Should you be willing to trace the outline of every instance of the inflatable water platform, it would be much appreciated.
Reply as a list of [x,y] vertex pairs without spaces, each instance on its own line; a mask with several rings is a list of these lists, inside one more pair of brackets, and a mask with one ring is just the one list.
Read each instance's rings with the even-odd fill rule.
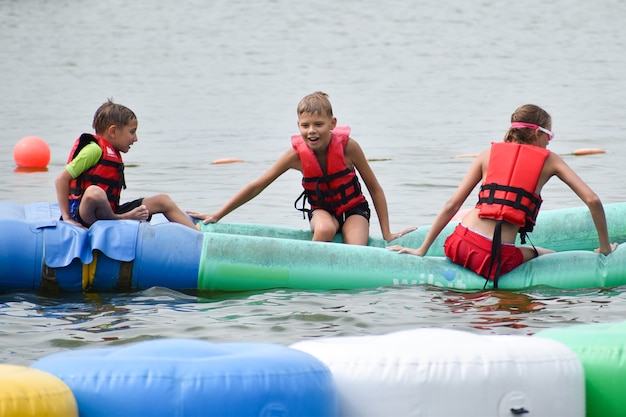
[[[450,223],[433,245],[427,256],[417,257],[386,250],[388,244],[419,247],[429,227],[422,227],[388,243],[380,238],[370,238],[368,246],[342,245],[340,234],[333,243],[312,242],[310,231],[267,225],[218,223],[201,226],[201,232],[177,224],[165,222],[150,223],[126,220],[98,221],[88,230],[60,221],[58,205],[51,203],[18,204],[0,201],[0,291],[136,291],[158,286],[178,290],[219,291],[242,291],[284,288],[319,290],[364,289],[388,286],[429,285],[465,291],[479,290],[492,287],[482,277],[451,262],[443,256],[443,241],[457,223]],[[531,236],[532,244],[559,252],[532,260],[501,277],[498,288],[513,290],[542,286],[568,289],[598,287],[613,287],[626,284],[626,249],[620,247],[608,256],[593,253],[598,244],[596,232],[587,207],[542,211]],[[626,203],[605,204],[611,242],[626,242]]]

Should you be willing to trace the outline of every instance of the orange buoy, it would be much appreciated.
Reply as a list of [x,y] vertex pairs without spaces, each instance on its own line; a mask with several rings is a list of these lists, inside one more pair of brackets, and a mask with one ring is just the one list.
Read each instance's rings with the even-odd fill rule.
[[226,164],[233,163],[244,162],[244,160],[243,159],[235,158],[221,158],[223,159],[218,159],[212,162],[212,164]]
[[572,152],[572,155],[580,156],[587,155],[598,154],[605,153],[605,150],[598,148],[581,148],[583,149],[579,149]]
[[18,141],[13,150],[14,160],[18,167],[23,168],[46,168],[49,162],[51,153],[48,145],[42,138],[35,136],[26,136]]

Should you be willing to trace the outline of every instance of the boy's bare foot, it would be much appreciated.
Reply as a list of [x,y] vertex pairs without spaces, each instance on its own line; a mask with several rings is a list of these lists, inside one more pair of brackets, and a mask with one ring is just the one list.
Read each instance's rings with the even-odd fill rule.
[[119,219],[137,220],[144,221],[148,219],[149,215],[149,211],[145,205],[141,205],[126,213],[119,214]]

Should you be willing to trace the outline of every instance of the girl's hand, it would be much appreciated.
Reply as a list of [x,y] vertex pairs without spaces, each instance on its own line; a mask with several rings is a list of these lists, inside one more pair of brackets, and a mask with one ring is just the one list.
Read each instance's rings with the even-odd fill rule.
[[594,252],[597,253],[601,253],[605,255],[607,255],[615,251],[618,246],[618,243],[612,243],[610,246],[611,251],[605,252],[601,251],[600,248],[595,249]]
[[387,247],[388,250],[395,251],[399,253],[407,253],[413,255],[420,256],[424,256],[424,252],[423,254],[421,248],[418,249],[406,248],[399,245],[393,245]]
[[213,223],[219,222],[219,218],[212,214],[204,214],[196,212],[190,211],[186,211],[187,214],[193,218],[194,218],[202,220],[204,224]]

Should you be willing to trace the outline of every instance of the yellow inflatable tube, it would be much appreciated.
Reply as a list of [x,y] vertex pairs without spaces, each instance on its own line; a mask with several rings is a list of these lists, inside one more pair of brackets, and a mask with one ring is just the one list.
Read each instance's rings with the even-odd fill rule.
[[51,374],[40,370],[21,366],[0,364],[0,416],[5,417],[71,417],[78,416],[78,407],[74,396],[70,389],[62,380]]

